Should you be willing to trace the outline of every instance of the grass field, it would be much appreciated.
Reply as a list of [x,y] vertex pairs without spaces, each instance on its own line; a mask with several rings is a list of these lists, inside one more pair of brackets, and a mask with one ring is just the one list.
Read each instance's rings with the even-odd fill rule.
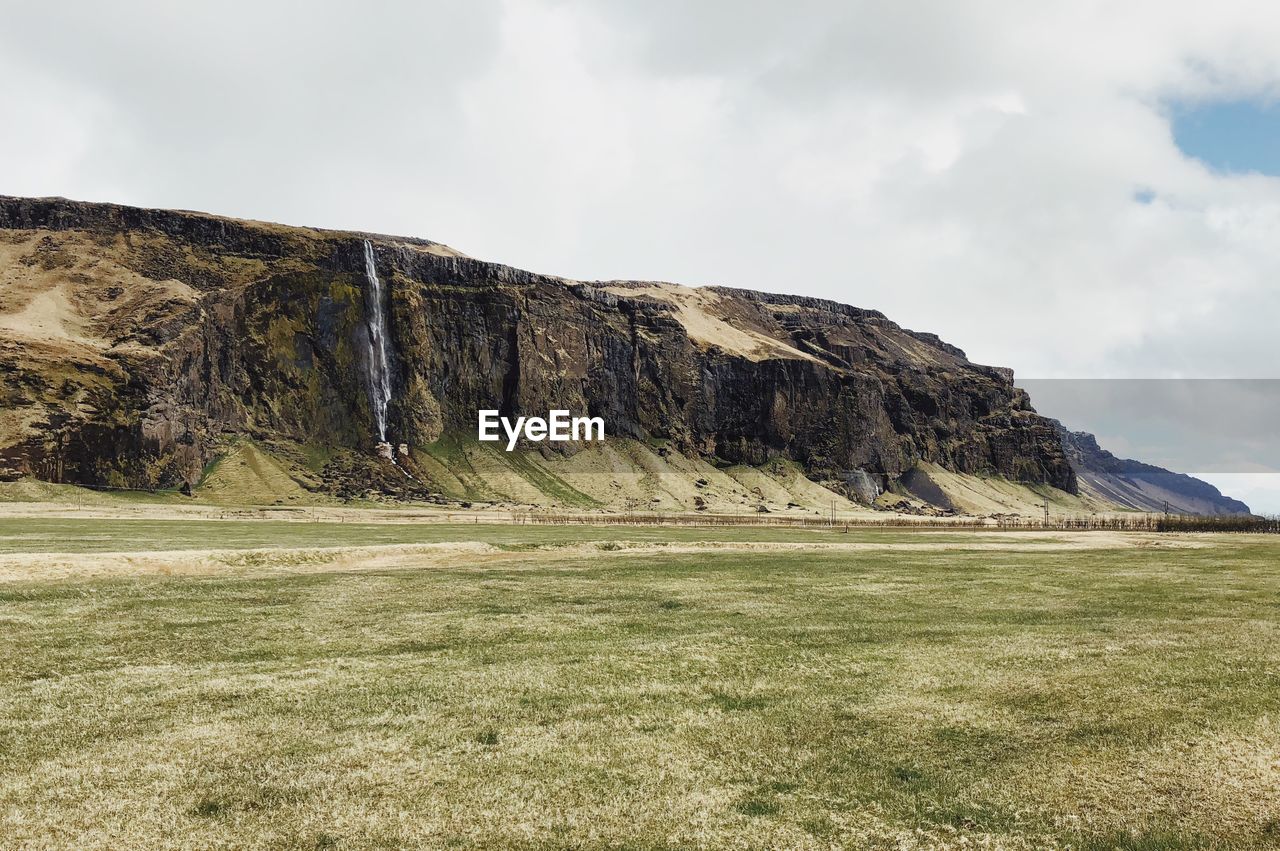
[[[852,540],[882,543],[898,543],[922,540],[956,542],[976,540],[974,534],[966,530],[885,528],[858,530],[851,535],[824,528],[798,529],[759,527],[698,527],[551,525],[371,522],[363,523],[233,520],[136,520],[14,519],[0,517],[0,553],[79,553],[206,549],[334,547],[477,541],[514,549],[579,542],[604,542],[622,539],[654,543],[721,542],[760,542],[839,543]],[[1008,537],[1006,533],[992,532],[991,537]]]
[[[1280,830],[1280,544],[1241,536],[1114,543],[1054,547],[1055,537],[1007,537],[1013,548],[991,549],[991,537],[957,533],[505,527],[389,524],[0,520],[0,554],[76,553],[276,547],[284,571],[268,555],[244,571],[0,581],[0,848],[361,848],[428,847],[823,848],[1044,847],[1157,849],[1278,847]],[[289,550],[469,540],[491,544],[495,555],[400,553],[390,568],[375,560],[297,569]],[[868,544],[867,549],[734,549],[743,543]],[[705,539],[727,545],[693,553],[681,547]]]

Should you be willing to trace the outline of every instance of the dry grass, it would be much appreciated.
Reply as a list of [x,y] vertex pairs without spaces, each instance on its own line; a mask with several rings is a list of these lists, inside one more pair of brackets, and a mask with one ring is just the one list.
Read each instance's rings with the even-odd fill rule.
[[197,492],[200,501],[218,505],[309,505],[333,501],[304,489],[281,463],[248,442],[241,442],[231,447],[228,452],[215,463],[199,485]]
[[[1195,539],[1206,546],[1173,549],[1123,545],[1064,549],[1062,536],[1006,536],[1011,549],[983,549],[990,539],[957,533],[857,533],[845,548],[709,549],[692,538],[702,530],[475,528],[476,544],[454,547],[465,527],[377,527],[379,534],[421,537],[367,552],[350,546],[354,525],[208,523],[241,552],[199,576],[37,579],[0,585],[0,847],[149,848],[609,847],[1132,848],[1273,847],[1280,837],[1280,630],[1275,543],[1243,538]],[[151,551],[185,524],[0,528],[7,549],[109,551],[127,539]],[[729,529],[719,544],[834,543],[819,533]],[[306,562],[323,536],[342,548],[342,562]],[[278,550],[258,547],[259,535],[277,535]]]

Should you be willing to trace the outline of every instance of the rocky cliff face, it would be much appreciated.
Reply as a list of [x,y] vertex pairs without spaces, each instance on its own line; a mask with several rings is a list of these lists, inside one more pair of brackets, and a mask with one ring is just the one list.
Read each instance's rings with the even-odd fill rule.
[[296,453],[318,453],[330,461],[316,467],[315,486],[333,488],[352,478],[394,475],[379,467],[368,388],[365,243],[368,239],[387,298],[393,396],[387,417],[390,442],[427,445],[446,435],[474,435],[477,408],[496,408],[512,416],[561,408],[605,418],[608,433],[659,443],[677,452],[738,464],[794,459],[814,478],[848,482],[857,491],[887,487],[921,460],[963,473],[988,473],[1076,492],[1076,478],[1052,422],[1037,415],[1008,370],[971,364],[961,351],[929,335],[904,330],[878,313],[816,299],[716,288],[695,289],[643,282],[578,283],[475,260],[428,241],[267,225],[186,213],[44,199],[0,199],[0,476],[34,475],[55,481],[146,487],[192,481],[232,435],[247,435]]

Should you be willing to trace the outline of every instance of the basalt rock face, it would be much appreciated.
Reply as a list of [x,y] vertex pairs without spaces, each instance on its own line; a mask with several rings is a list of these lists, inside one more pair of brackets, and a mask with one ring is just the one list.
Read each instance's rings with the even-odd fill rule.
[[[878,313],[818,299],[641,282],[574,282],[475,260],[428,241],[265,225],[196,214],[64,201],[0,198],[0,476],[32,474],[55,481],[151,487],[191,481],[232,435],[300,447],[343,448],[372,457],[376,437],[368,391],[364,242],[370,240],[387,297],[393,393],[387,437],[394,443],[427,444],[447,433],[475,434],[477,409],[497,408],[505,415],[542,415],[553,407],[604,418],[608,434],[658,441],[678,452],[754,465],[779,456],[797,461],[815,478],[890,484],[922,459],[965,473],[990,473],[1076,492],[1076,479],[1053,423],[1037,415],[1008,370],[977,365],[936,337],[904,330]],[[331,465],[320,478],[341,478],[351,470]]]

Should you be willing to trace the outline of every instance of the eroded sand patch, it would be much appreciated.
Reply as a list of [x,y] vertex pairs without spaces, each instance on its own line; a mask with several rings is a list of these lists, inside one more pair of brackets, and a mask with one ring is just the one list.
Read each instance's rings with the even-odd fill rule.
[[817,360],[814,356],[755,329],[732,324],[718,315],[723,312],[721,295],[706,289],[659,283],[646,283],[635,285],[602,287],[607,292],[628,297],[648,297],[672,306],[674,316],[685,328],[691,338],[705,344],[758,361],[772,357]]

